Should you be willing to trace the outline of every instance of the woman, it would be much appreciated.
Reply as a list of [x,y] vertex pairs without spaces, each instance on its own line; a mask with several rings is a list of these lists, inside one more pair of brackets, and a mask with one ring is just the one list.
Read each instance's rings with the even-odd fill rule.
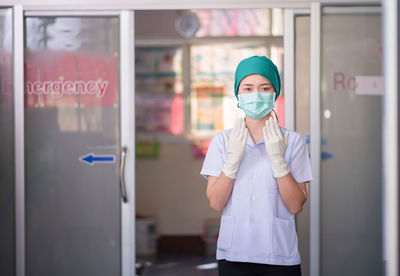
[[211,142],[200,174],[208,179],[207,196],[211,207],[218,211],[223,209],[216,253],[219,275],[301,275],[300,259],[294,215],[300,212],[308,197],[307,183],[312,180],[309,156],[306,146],[300,134],[279,127],[276,117],[271,112],[280,93],[280,79],[278,70],[271,60],[263,56],[254,56],[240,61],[235,73],[235,95],[238,100],[238,107],[242,109],[246,116],[237,120],[232,129],[218,132]]

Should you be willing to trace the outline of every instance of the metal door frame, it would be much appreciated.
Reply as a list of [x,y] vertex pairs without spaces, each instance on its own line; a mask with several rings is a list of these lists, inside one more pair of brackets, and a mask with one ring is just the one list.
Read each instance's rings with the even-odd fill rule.
[[313,177],[313,180],[310,186],[310,199],[311,203],[310,210],[310,276],[318,276],[320,273],[320,177],[321,155],[321,117],[320,110],[321,106],[320,93],[321,86],[320,83],[321,69],[320,71],[321,63],[321,4],[314,1],[311,5],[311,12],[310,25],[311,29],[310,36],[311,40],[310,45],[310,126],[310,145],[311,165]]
[[13,26],[14,30],[13,43],[13,59],[14,105],[14,118],[15,126],[14,130],[15,142],[15,215],[16,233],[15,237],[16,241],[16,261],[16,275],[20,276],[25,275],[25,188],[24,143],[24,26],[23,9],[21,5],[17,5],[13,7]]
[[399,164],[398,160],[399,148],[398,144],[399,126],[398,110],[399,100],[398,94],[399,90],[399,37],[398,33],[399,29],[399,5],[397,0],[383,0],[382,10],[383,14],[382,35],[383,33],[383,69],[385,93],[383,98],[383,114],[382,118],[383,142],[383,179],[384,187],[383,200],[384,204],[383,209],[383,228],[384,260],[386,260],[386,275],[395,276],[399,275],[399,195]]
[[25,16],[111,16],[119,18],[120,47],[119,74],[120,87],[119,91],[120,107],[120,131],[121,151],[123,146],[127,146],[126,165],[124,175],[126,183],[128,202],[121,201],[121,276],[135,275],[135,188],[134,184],[135,174],[135,121],[133,120],[135,112],[134,61],[134,16],[133,11],[126,10],[114,11],[46,11],[24,9],[21,5],[14,5],[13,10],[14,36],[13,44],[14,50],[14,66],[13,79],[14,83],[15,133],[15,162],[16,224],[16,276],[25,276],[25,208],[24,147],[24,20]]

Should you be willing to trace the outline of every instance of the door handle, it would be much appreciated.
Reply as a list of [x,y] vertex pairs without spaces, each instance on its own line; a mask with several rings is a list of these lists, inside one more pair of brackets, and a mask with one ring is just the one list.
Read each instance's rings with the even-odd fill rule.
[[121,153],[120,176],[120,185],[122,198],[124,203],[127,203],[128,201],[126,190],[125,176],[125,172],[126,156],[128,150],[127,146],[123,146]]

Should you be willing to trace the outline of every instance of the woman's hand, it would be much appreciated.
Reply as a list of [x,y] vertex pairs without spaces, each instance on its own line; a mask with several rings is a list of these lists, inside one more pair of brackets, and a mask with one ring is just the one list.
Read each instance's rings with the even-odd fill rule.
[[209,176],[208,175],[207,195],[211,208],[217,211],[221,211],[229,200],[232,192],[233,186],[240,163],[245,150],[248,134],[248,129],[247,129],[243,118],[239,118],[235,123],[229,138],[225,131],[223,134],[224,140],[227,153],[227,157],[221,173],[219,177]]
[[284,158],[284,154],[288,144],[288,137],[289,133],[287,131],[283,137],[276,118],[270,117],[266,122],[263,131],[266,150],[271,161],[272,169],[278,185],[280,194],[284,203],[292,214],[296,214],[301,212],[303,206],[307,199],[306,184],[304,183],[297,183],[293,176],[291,175],[290,170]]
[[235,123],[232,132],[229,138],[225,131],[223,134],[225,142],[225,146],[227,151],[227,158],[222,170],[226,176],[232,179],[235,179],[242,157],[244,153],[247,140],[248,136],[248,129],[247,129],[243,118],[239,118]]
[[271,162],[273,173],[275,178],[279,178],[284,176],[288,174],[290,170],[284,158],[284,154],[288,144],[288,137],[289,133],[287,131],[283,137],[276,118],[271,116],[265,123],[265,127],[263,128],[263,132],[265,143],[265,147]]

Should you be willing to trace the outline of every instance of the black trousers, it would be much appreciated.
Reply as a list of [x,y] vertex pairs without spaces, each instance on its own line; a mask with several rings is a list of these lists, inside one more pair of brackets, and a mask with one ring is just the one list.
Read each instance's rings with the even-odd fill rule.
[[283,265],[274,265],[253,263],[239,262],[235,262],[224,260],[218,260],[218,270],[219,276],[253,276],[257,275],[268,276],[301,276],[301,269],[300,264],[296,265],[287,266]]

